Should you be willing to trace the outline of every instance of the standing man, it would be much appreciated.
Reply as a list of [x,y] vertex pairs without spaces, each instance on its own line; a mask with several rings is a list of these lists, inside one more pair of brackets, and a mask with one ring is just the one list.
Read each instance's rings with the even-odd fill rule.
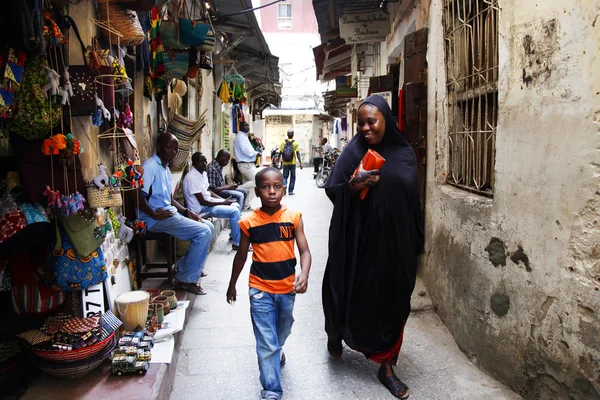
[[193,167],[185,177],[183,182],[184,194],[187,204],[194,212],[206,214],[212,217],[219,218],[228,218],[230,223],[231,230],[232,250],[238,250],[240,242],[240,227],[238,223],[240,219],[240,205],[231,199],[225,199],[213,193],[209,189],[209,182],[206,171],[207,165],[207,160],[203,153],[197,152],[192,155],[192,165]]
[[245,200],[248,194],[246,190],[240,187],[235,183],[226,185],[223,175],[223,169],[229,162],[231,158],[231,154],[225,149],[221,149],[211,163],[207,166],[207,172],[209,183],[209,190],[223,198],[232,197],[236,200],[242,210],[245,209]]
[[259,154],[251,145],[248,135],[250,128],[248,122],[244,121],[241,124],[234,142],[234,154],[237,164],[242,176],[242,187],[247,190],[255,187],[256,161]]
[[190,246],[184,255],[177,264],[174,286],[185,290],[196,295],[202,295],[206,294],[198,283],[206,260],[214,230],[214,226],[208,221],[204,221],[194,212],[178,203],[173,197],[171,172],[168,166],[174,159],[178,151],[178,139],[168,132],[162,132],[158,138],[156,154],[143,163],[144,173],[143,172],[144,187],[131,192],[138,205],[139,218],[146,223],[148,231],[169,234],[180,240],[190,241]]
[[[288,139],[285,139],[281,144],[279,149],[282,157],[284,184],[289,195],[295,195],[294,191],[296,176],[296,161],[297,159],[301,170],[303,168],[299,151],[299,144],[293,140],[294,132],[291,128],[287,133]],[[288,185],[288,177],[290,177],[289,186]]]

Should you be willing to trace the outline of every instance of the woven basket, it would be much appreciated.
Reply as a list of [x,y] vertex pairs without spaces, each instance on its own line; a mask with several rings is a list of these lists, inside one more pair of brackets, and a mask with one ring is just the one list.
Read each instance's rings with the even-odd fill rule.
[[163,51],[162,53],[164,65],[165,75],[168,78],[175,78],[180,79],[188,72],[189,66],[189,50],[183,50],[175,51],[173,50],[169,52]]
[[86,199],[90,208],[99,208],[116,207],[122,205],[122,198],[121,194],[119,190],[98,189],[95,185],[88,185],[87,188],[87,195]]
[[81,361],[70,363],[59,363],[47,362],[37,359],[33,359],[32,363],[44,372],[56,377],[68,379],[76,379],[84,377],[96,369],[110,354],[116,345],[117,341],[113,333],[108,339],[110,341],[104,346],[101,352],[91,357],[89,357]]
[[206,125],[204,120],[194,120],[175,113],[168,125],[167,131],[175,136],[179,140],[180,144],[188,145],[195,141],[201,133],[202,128]]
[[29,346],[29,351],[39,359],[52,362],[71,363],[82,361],[92,357],[101,352],[114,341],[114,331],[105,339],[90,346],[74,350],[63,351],[59,350],[52,351],[44,350],[38,350]]
[[[135,46],[143,43],[146,37],[138,18],[135,12],[124,8],[120,5],[112,0],[98,0],[98,14],[101,21],[108,21],[117,31],[123,35],[120,39],[120,44],[124,46]],[[117,39],[115,35],[111,35],[106,29],[101,29],[102,33],[105,39],[114,43]]]
[[169,166],[169,167],[172,172],[180,172],[184,169],[188,162],[190,155],[192,151],[192,147],[179,144],[178,152],[173,161]]

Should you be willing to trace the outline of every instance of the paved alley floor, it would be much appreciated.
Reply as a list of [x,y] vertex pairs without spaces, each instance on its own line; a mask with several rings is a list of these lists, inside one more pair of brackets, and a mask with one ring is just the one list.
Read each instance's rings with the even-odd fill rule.
[[[229,230],[221,233],[215,248],[209,256],[205,269],[208,275],[201,283],[208,294],[196,299],[184,336],[171,400],[194,399],[260,399],[260,387],[254,340],[249,312],[247,284],[251,256],[237,284],[238,299],[233,307],[226,302],[226,295],[234,254],[228,241]],[[376,378],[377,365],[345,347],[342,361],[336,361],[329,358],[326,348],[327,337],[324,328],[324,319],[321,304],[321,283],[326,263],[328,230],[332,207],[323,190],[317,188],[312,177],[312,169],[307,168],[297,173],[296,196],[284,196],[284,201],[292,208],[302,212],[307,236],[313,259],[307,294],[297,296],[294,310],[295,322],[290,336],[284,348],[288,363],[281,369],[285,400],[319,399],[394,399]],[[410,388],[412,399],[521,399],[516,394],[475,367],[458,348],[452,336],[431,308],[428,298],[418,287],[415,291],[413,305],[414,312],[408,320],[400,360],[395,371]],[[259,200],[255,199],[252,206],[259,206]]]

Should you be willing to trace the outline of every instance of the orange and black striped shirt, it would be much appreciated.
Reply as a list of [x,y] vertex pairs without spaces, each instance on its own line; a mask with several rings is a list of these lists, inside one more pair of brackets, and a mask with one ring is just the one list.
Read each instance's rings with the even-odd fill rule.
[[294,251],[295,237],[295,231],[300,221],[301,213],[288,210],[285,205],[280,210],[271,216],[258,209],[247,217],[239,221],[242,232],[248,236],[253,247],[253,262],[251,268],[249,280],[249,286],[268,293],[277,294],[285,294],[294,291],[295,269],[297,262]]

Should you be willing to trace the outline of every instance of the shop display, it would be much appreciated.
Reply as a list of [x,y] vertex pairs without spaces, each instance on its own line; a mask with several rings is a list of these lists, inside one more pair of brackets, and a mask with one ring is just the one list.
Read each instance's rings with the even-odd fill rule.
[[119,348],[112,351],[112,373],[118,375],[133,373],[143,374],[148,370],[151,357],[151,350],[154,340],[148,331],[139,331],[137,332],[126,332],[119,342]]

